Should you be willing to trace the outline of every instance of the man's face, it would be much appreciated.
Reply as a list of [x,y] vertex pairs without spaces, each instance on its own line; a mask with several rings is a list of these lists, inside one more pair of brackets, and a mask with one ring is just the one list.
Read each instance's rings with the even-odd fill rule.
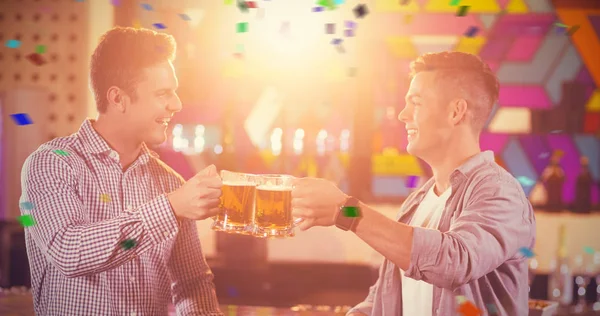
[[405,98],[406,104],[405,108],[401,111],[398,117],[401,121],[405,123],[408,135],[408,139],[407,152],[422,159],[427,160],[427,158],[443,153],[444,146],[452,133],[451,114],[448,104],[444,103],[445,98],[439,94],[443,92],[437,88],[434,82],[435,76],[434,72],[420,72],[412,80],[407,94]]
[[147,143],[149,145],[157,145],[163,143],[167,138],[166,133],[168,125],[168,121],[175,112],[179,112],[182,108],[182,104],[176,92],[178,86],[178,82],[171,62],[165,62],[148,68],[144,70],[145,78],[136,87],[136,93],[137,99],[131,103],[125,113],[125,119],[130,128],[130,136],[137,137],[138,141]]

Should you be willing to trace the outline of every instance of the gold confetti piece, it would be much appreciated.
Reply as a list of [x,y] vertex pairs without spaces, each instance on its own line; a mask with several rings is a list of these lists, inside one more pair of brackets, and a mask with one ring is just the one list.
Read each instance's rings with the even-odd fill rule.
[[107,194],[101,194],[100,198],[102,202],[106,203],[111,202],[111,199],[109,195]]

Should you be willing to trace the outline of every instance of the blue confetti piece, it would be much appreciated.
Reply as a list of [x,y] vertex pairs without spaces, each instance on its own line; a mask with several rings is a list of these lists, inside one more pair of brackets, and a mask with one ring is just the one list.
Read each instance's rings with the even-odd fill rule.
[[417,185],[419,177],[417,176],[409,176],[406,181],[406,187],[411,188],[415,188]]
[[32,121],[28,115],[24,113],[19,113],[15,114],[10,115],[17,125],[27,125],[32,124]]
[[30,202],[25,201],[27,202],[22,202],[21,201],[20,206],[23,210],[27,210],[28,211],[33,209],[33,204]]
[[235,297],[239,296],[239,293],[236,288],[232,287],[228,287],[227,292],[228,292],[228,296],[231,297]]
[[337,45],[341,43],[342,41],[342,39],[333,39],[331,43],[334,45]]
[[160,23],[156,23],[152,24],[155,28],[160,29],[164,29],[167,27],[164,24]]
[[356,27],[356,23],[352,21],[345,21],[345,24],[346,28],[354,29]]
[[187,21],[191,21],[191,19],[188,15],[184,14],[179,14],[179,15],[183,20]]
[[148,11],[152,11],[153,9],[151,5],[147,3],[143,3],[142,5],[141,3],[141,7]]
[[479,30],[479,28],[474,26],[472,26],[465,32],[465,36],[469,37],[473,37]]
[[9,48],[19,48],[21,44],[22,43],[18,40],[13,40],[11,39],[6,42],[5,46]]
[[496,315],[498,312],[496,306],[493,304],[486,304],[486,306],[490,315]]
[[519,250],[519,252],[523,254],[525,257],[530,258],[534,257],[535,255],[529,248],[525,247],[521,247]]
[[335,5],[340,5],[344,3],[346,1],[344,0],[336,0],[334,1]]
[[524,186],[530,186],[536,183],[532,180],[527,177],[523,176],[520,176],[516,179]]
[[311,10],[314,12],[320,12],[324,11],[324,7],[315,7]]

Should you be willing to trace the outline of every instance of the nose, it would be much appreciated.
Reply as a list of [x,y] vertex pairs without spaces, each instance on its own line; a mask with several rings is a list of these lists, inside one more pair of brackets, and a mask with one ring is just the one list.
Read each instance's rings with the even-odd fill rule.
[[409,106],[405,106],[402,110],[398,115],[398,118],[400,121],[405,123],[409,121],[411,116],[409,108]]
[[168,110],[175,113],[180,112],[182,109],[182,103],[178,95],[176,94],[175,93],[174,97],[171,102],[168,103]]

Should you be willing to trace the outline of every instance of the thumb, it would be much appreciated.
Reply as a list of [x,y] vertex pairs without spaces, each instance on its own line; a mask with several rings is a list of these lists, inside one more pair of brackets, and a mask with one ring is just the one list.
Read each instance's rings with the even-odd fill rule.
[[217,171],[216,166],[213,164],[211,164],[199,172],[198,173],[197,175],[200,176],[214,176],[218,174]]

